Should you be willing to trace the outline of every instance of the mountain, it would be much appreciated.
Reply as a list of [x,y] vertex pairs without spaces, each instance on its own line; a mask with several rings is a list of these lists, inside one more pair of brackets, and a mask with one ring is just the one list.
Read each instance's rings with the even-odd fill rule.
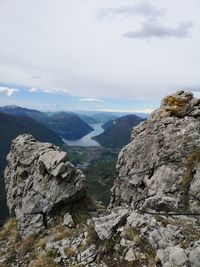
[[88,115],[92,117],[99,123],[105,123],[109,121],[114,120],[121,117],[128,115],[135,115],[141,118],[146,120],[148,118],[148,114],[147,113],[137,112],[131,112],[133,113],[127,112],[101,112],[93,113],[93,112]]
[[92,115],[91,116],[99,123],[104,123],[110,120],[116,119],[117,118],[121,116],[113,113],[107,112],[98,112],[100,113],[96,113]]
[[[4,267],[12,266],[19,267],[54,267],[75,266],[116,267],[200,267],[200,230],[199,226],[200,206],[200,100],[193,97],[192,93],[180,91],[175,94],[167,97],[163,100],[160,109],[156,110],[147,120],[133,129],[131,142],[121,150],[116,167],[117,175],[111,193],[110,205],[107,209],[90,197],[87,191],[87,182],[82,171],[69,162],[66,152],[59,150],[53,146],[48,147],[44,144],[36,141],[29,135],[20,136],[14,140],[8,159],[8,163],[5,173],[5,180],[8,206],[12,217],[0,231],[0,264]],[[108,177],[110,170],[107,165],[103,177]],[[98,179],[102,184],[101,190],[103,190],[104,180]]]
[[49,128],[54,131],[60,136],[67,139],[72,140],[80,139],[81,138],[93,130],[87,123],[92,124],[98,122],[93,118],[85,115],[77,114],[73,112],[47,112],[45,113],[37,110],[25,108],[13,105],[9,106],[6,106],[0,107],[0,112],[13,115],[22,116],[27,116],[46,125]]
[[59,112],[50,116],[45,123],[49,128],[53,130],[60,136],[65,139],[70,140],[76,140],[81,138],[86,135],[92,131],[93,131],[93,128],[91,127],[77,116],[77,115],[71,113],[63,112]]
[[86,123],[89,124],[95,124],[100,122],[94,117],[83,114],[76,114],[78,117]]
[[32,118],[37,121],[44,122],[45,122],[48,116],[44,113],[40,111],[32,109],[25,108],[13,105],[9,106],[4,106],[0,107],[0,112],[9,114],[14,115],[23,116],[27,116]]
[[129,143],[131,139],[130,139],[132,128],[145,120],[135,115],[127,115],[114,120],[112,120],[107,122],[102,126],[105,130],[103,133],[97,136],[93,137],[93,139],[100,143],[103,146],[113,148],[120,148]]
[[41,123],[36,121],[29,117],[19,116],[2,113],[0,111],[0,222],[7,214],[5,200],[4,183],[2,178],[2,174],[6,164],[6,157],[10,149],[11,141],[19,135],[25,133],[30,133],[36,138],[41,141],[50,142],[59,145],[63,144],[62,140],[56,133],[49,129]]

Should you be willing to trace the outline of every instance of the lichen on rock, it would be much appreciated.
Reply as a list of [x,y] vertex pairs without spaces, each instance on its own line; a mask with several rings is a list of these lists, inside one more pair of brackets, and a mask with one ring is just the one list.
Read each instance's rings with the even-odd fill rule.
[[[156,110],[147,121],[134,128],[132,132],[132,141],[120,152],[117,165],[118,177],[112,189],[112,194],[110,206],[131,206],[134,208],[139,207],[145,210],[152,210],[168,212],[180,212],[184,210],[183,198],[188,204],[187,211],[194,210],[200,212],[199,200],[200,201],[199,195],[194,193],[193,181],[191,171],[188,171],[188,160],[200,146],[200,136],[199,132],[200,126],[200,104],[199,100],[193,97],[192,93],[180,91],[175,94],[167,97],[162,101],[160,109]],[[200,186],[200,178],[194,182],[196,186]],[[197,171],[199,170],[195,160]]]

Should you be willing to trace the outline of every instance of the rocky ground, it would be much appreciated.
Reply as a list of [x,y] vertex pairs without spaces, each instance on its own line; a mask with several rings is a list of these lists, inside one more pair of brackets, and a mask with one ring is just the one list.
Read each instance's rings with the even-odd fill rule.
[[5,267],[57,267],[61,266],[78,267],[84,266],[109,267],[119,266],[124,267],[200,267],[200,190],[200,137],[199,133],[200,125],[200,101],[190,93],[179,91],[174,95],[166,97],[161,104],[161,108],[155,111],[148,120],[133,129],[131,143],[120,152],[117,166],[118,176],[112,189],[112,195],[109,208],[105,208],[87,196],[85,176],[69,162],[67,154],[51,144],[39,143],[29,135],[21,136],[14,140],[8,159],[8,165],[5,172],[5,178],[9,209],[13,218],[8,221],[0,231],[0,266]]

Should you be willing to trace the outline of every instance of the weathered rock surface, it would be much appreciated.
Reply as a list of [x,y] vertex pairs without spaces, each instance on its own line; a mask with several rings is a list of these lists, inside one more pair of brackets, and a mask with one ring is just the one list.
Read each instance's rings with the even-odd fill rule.
[[11,150],[7,158],[8,164],[5,173],[5,183],[7,195],[7,202],[11,216],[15,216],[19,220],[20,224],[21,235],[24,236],[33,232],[37,232],[46,227],[47,219],[55,209],[59,209],[59,207],[70,203],[84,197],[86,181],[82,172],[74,167],[68,160],[66,152],[61,151],[58,147],[49,143],[42,143],[38,142],[30,135],[21,135],[14,140],[12,144]]
[[126,218],[128,215],[128,211],[126,210],[120,210],[117,212],[113,212],[108,215],[96,218],[93,219],[95,224],[95,230],[101,240],[105,240],[110,238],[112,235],[115,229],[119,228],[120,226],[125,224]]
[[132,141],[120,152],[117,165],[118,177],[112,189],[112,195],[110,205],[111,207],[118,206],[131,206],[136,209],[151,210],[170,212],[185,211],[200,212],[200,193],[199,195],[200,181],[199,177],[200,171],[200,113],[200,100],[193,97],[192,93],[180,91],[173,95],[167,97],[161,102],[161,107],[152,114],[149,119],[133,129],[132,134]]
[[[54,210],[83,197],[85,192],[85,180],[83,174],[68,161],[66,153],[51,144],[42,144],[37,142],[30,136],[21,136],[14,140],[11,152],[8,157],[8,166],[5,172],[8,197],[8,204],[12,215],[18,218],[22,237],[27,236],[24,240],[16,241],[16,232],[8,225],[0,234],[0,264],[7,267],[57,266],[62,267],[76,266],[97,267],[129,266],[148,267],[200,267],[200,216],[197,216],[200,212],[200,102],[190,93],[186,93],[181,91],[172,96],[166,97],[162,102],[161,107],[152,114],[148,121],[141,124],[132,131],[132,142],[121,151],[117,166],[119,176],[114,185],[109,209],[105,210],[100,207],[95,211],[82,205],[80,210],[76,207],[73,214],[65,210],[56,217],[51,217]],[[31,235],[33,229],[35,231],[44,229],[40,235]],[[51,222],[46,227],[45,222],[46,218],[50,218]],[[23,241],[30,246],[29,250],[25,249]],[[33,237],[35,242],[30,242]],[[8,261],[10,265],[5,265]],[[10,235],[6,234],[10,231]]]
[[63,225],[68,227],[71,228],[75,227],[75,224],[71,215],[72,214],[66,213],[64,216]]

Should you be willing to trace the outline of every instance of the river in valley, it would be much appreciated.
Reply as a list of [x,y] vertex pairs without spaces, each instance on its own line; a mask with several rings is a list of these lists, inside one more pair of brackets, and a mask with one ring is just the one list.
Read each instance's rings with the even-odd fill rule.
[[102,133],[104,130],[101,123],[97,123],[99,124],[92,124],[90,125],[94,130],[80,139],[76,140],[69,140],[63,139],[64,142],[69,146],[81,146],[85,147],[90,146],[100,146],[100,144],[96,141],[91,138]]

